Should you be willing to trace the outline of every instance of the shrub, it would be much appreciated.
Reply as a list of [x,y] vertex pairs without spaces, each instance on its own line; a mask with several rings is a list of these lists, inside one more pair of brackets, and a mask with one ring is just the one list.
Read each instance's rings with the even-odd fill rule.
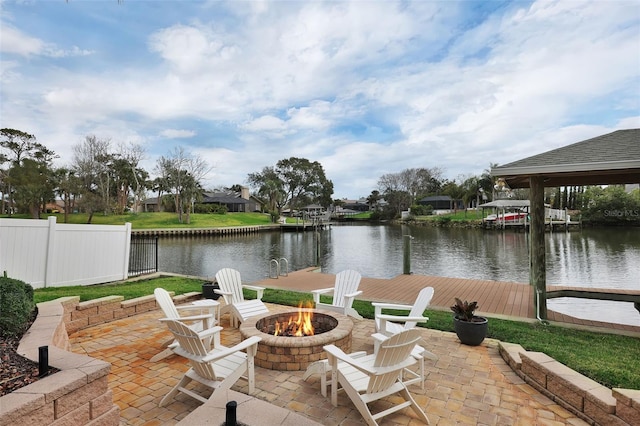
[[438,216],[436,219],[436,221],[440,224],[441,224],[445,225],[451,222],[451,217],[449,216]]
[[194,213],[204,214],[213,213],[214,207],[215,206],[211,204],[207,204],[199,203],[194,205]]
[[2,276],[0,278],[0,334],[7,336],[18,335],[24,332],[29,323],[30,318],[35,306],[33,299],[33,290],[32,286],[22,281]]

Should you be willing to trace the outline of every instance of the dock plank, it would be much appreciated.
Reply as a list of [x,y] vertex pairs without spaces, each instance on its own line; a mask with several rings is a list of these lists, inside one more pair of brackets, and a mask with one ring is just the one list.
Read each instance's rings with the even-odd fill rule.
[[[448,311],[455,297],[470,301],[478,301],[480,308],[477,313],[525,319],[536,319],[533,307],[533,290],[529,284],[523,283],[418,275],[414,274],[404,274],[387,279],[363,277],[359,289],[364,292],[358,299],[370,301],[380,301],[412,304],[421,288],[430,286],[434,288],[434,296],[430,305],[431,309],[444,310]],[[274,279],[266,279],[252,283],[268,288],[275,288],[306,292],[316,289],[333,287],[335,275],[322,273],[315,268],[308,268]],[[640,327],[607,323],[580,319],[548,310],[548,320],[571,324],[640,332]],[[563,289],[577,289],[573,287],[548,286],[548,291]],[[639,295],[640,291],[630,290],[620,290],[621,293]],[[611,289],[579,289],[583,290],[611,292]]]

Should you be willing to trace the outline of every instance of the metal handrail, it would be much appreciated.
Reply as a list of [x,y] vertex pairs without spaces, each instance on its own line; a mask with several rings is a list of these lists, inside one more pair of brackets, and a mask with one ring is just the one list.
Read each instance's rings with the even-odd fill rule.
[[[278,262],[275,258],[270,260],[269,271],[269,278],[273,278],[276,279],[279,277],[280,273],[280,267]],[[274,265],[275,267],[275,275],[274,272]]]
[[[289,268],[289,264],[287,259],[283,257],[281,257],[279,263],[279,275],[282,276],[288,276]],[[284,274],[282,271],[284,270]],[[283,268],[284,265],[284,269]]]
[[270,260],[269,273],[269,278],[277,279],[280,276],[288,276],[289,268],[288,260],[283,257],[278,260],[274,258]]

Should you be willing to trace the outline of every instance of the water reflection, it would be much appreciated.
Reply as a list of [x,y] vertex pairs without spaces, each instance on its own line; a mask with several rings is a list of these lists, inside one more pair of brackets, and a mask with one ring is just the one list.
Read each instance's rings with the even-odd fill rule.
[[[211,278],[222,267],[233,267],[241,271],[244,281],[249,282],[263,279],[269,275],[269,261],[286,257],[291,271],[317,265],[318,246],[320,251],[319,261],[323,272],[335,273],[348,268],[356,269],[366,277],[389,278],[403,273],[403,235],[411,235],[411,271],[416,274],[529,283],[529,260],[528,235],[521,232],[486,231],[473,229],[395,226],[346,225],[319,232],[319,244],[315,233],[273,232],[245,235],[182,237],[164,237],[159,240],[159,266],[164,271]],[[613,228],[551,233],[547,234],[547,284],[588,287],[640,289],[640,228],[618,229]],[[618,313],[624,319],[615,321],[640,325],[640,315],[630,303],[612,302],[600,309],[602,302],[571,299],[563,300],[549,300],[549,308],[585,318],[599,319],[606,313]]]

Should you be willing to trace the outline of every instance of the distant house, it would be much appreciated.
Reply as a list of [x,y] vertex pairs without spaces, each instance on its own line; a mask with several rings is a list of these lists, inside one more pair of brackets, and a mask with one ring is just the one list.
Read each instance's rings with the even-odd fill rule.
[[418,205],[431,206],[434,211],[451,211],[464,209],[464,204],[463,200],[459,199],[453,199],[449,196],[430,196],[422,199],[418,201]]
[[[223,192],[207,192],[203,193],[203,197],[200,203],[205,204],[212,204],[225,205],[228,212],[248,212],[261,211],[262,204],[258,198],[249,195],[249,188],[242,187],[242,192],[236,192],[231,191]],[[142,201],[140,210],[147,212],[155,212],[160,211],[157,197],[153,197]]]
[[249,195],[249,189],[243,186],[241,192],[204,192],[201,204],[214,204],[225,205],[228,212],[250,212],[261,211],[262,205],[259,199]]
[[313,216],[319,215],[323,213],[325,209],[320,205],[316,204],[311,204],[302,208],[301,210],[304,211]]
[[365,198],[361,198],[357,200],[344,200],[344,204],[341,207],[346,210],[351,210],[357,212],[365,212],[370,210],[370,207]]

